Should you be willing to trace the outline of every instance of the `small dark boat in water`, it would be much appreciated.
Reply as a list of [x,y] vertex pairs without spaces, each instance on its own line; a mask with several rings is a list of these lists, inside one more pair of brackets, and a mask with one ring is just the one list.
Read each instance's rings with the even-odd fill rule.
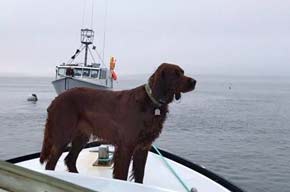
[[34,102],[38,101],[38,98],[36,94],[33,94],[27,98],[27,101],[31,101]]

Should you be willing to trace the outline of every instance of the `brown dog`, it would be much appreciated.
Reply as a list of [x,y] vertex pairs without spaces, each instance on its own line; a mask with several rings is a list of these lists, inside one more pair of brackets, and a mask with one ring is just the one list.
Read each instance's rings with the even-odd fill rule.
[[162,64],[150,78],[148,84],[136,88],[131,90],[117,91],[108,91],[85,88],[77,88],[71,89],[61,94],[53,100],[47,111],[48,115],[46,124],[42,149],[40,159],[41,163],[47,162],[45,169],[53,171],[59,158],[66,147],[71,142],[72,145],[68,155],[65,157],[65,162],[70,172],[77,172],[76,165],[76,161],[79,154],[91,135],[109,142],[116,146],[116,150],[114,158],[114,167],[113,174],[114,178],[125,180],[127,179],[129,166],[132,155],[133,157],[133,176],[136,182],[142,183],[147,156],[149,150],[153,141],[159,136],[168,111],[168,104],[173,101],[175,95],[176,100],[180,99],[182,93],[192,91],[195,87],[196,81],[189,77],[184,76],[184,72],[179,66],[171,64]]

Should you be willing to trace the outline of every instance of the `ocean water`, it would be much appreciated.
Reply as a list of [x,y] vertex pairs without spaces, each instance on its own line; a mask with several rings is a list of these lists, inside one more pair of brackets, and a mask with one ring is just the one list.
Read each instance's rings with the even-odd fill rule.
[[[270,191],[277,192],[290,192],[290,186],[290,78],[268,77],[241,77],[219,76],[194,76],[198,83],[195,91],[183,95],[181,101],[176,101],[170,105],[170,112],[162,133],[156,142],[159,147],[163,148],[201,165],[228,179],[247,191],[256,192]],[[40,151],[47,107],[56,94],[50,82],[53,78],[37,77],[0,77],[0,159],[7,159]],[[116,89],[123,89],[132,88],[146,82],[147,76],[125,76],[116,82]],[[32,93],[36,93],[40,100],[36,103],[26,102],[27,97]]]

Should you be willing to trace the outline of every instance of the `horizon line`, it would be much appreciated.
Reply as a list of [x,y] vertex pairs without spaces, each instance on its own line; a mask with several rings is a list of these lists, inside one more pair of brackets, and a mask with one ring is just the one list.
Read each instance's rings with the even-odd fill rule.
[[[290,75],[280,74],[282,75],[276,74],[271,74],[273,75],[267,74],[232,74],[206,73],[197,73],[195,74],[189,74],[187,75],[200,76],[208,76],[227,77],[271,77],[290,78]],[[0,71],[0,77],[41,77],[54,78],[55,76],[55,74],[51,75],[45,74],[38,74],[20,73],[15,72],[9,73],[1,73]],[[149,76],[153,73],[120,73],[117,75],[122,76]]]

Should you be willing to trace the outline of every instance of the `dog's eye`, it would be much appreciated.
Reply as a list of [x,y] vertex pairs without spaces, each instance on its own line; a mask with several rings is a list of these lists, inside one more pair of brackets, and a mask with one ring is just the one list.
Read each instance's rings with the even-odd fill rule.
[[175,69],[175,73],[177,77],[180,77],[181,75],[180,71],[176,70]]

